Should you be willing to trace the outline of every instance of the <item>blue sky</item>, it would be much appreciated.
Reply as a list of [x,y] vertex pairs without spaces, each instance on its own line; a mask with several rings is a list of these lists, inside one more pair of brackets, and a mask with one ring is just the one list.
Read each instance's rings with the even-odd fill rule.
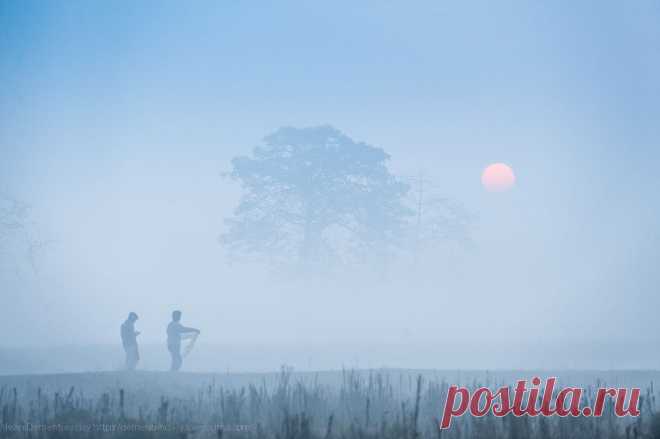
[[[293,297],[255,292],[239,299],[232,293],[241,281],[226,265],[215,240],[236,199],[237,190],[219,177],[233,156],[244,153],[281,125],[306,126],[330,123],[356,139],[382,147],[392,156],[391,169],[403,175],[425,174],[446,194],[478,214],[477,251],[468,268],[492,279],[492,297],[482,296],[485,284],[464,283],[459,276],[437,289],[473,293],[473,301],[534,314],[521,301],[547,305],[551,315],[589,315],[585,338],[614,337],[622,334],[658,333],[653,311],[657,307],[658,205],[660,150],[660,4],[651,1],[513,2],[195,2],[24,2],[4,2],[0,9],[0,188],[31,204],[36,226],[58,245],[44,258],[41,278],[20,281],[4,275],[22,312],[38,299],[61,315],[34,337],[57,334],[75,304],[92,307],[99,302],[118,314],[131,302],[146,307],[156,288],[163,297],[160,313],[187,299],[203,323],[213,322],[203,311],[212,289],[219,304],[285,303]],[[511,164],[519,180],[513,192],[496,197],[483,191],[478,180],[482,167],[497,160]],[[116,321],[90,334],[91,341],[111,339]],[[585,326],[567,320],[557,336],[568,337]],[[424,334],[444,329],[430,316],[422,317]],[[465,304],[448,292],[438,296],[438,305]],[[393,319],[397,331],[409,331],[412,319]],[[297,329],[281,325],[280,339],[290,339]],[[539,324],[551,332],[557,322],[546,315]],[[522,332],[523,320],[509,330]],[[326,331],[337,324],[328,317]],[[390,334],[384,322],[380,334]]]

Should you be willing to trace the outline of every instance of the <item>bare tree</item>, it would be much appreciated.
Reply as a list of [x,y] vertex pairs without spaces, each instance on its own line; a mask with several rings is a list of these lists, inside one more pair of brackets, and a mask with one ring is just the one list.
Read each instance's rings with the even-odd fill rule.
[[0,248],[11,234],[19,230],[24,229],[29,210],[28,206],[5,194],[0,193]]
[[409,241],[415,264],[417,264],[422,254],[431,251],[436,250],[450,243],[461,245],[468,245],[471,241],[471,233],[476,219],[475,215],[471,213],[458,201],[443,195],[441,189],[420,172],[417,176],[406,178],[412,189],[409,194],[408,203],[414,211],[414,223],[410,223]]
[[37,271],[37,260],[39,252],[45,248],[50,242],[37,238],[34,229],[34,224],[29,221],[30,213],[30,208],[27,204],[16,199],[4,193],[0,193],[0,252],[12,260],[21,259],[14,253],[23,254],[33,271]]

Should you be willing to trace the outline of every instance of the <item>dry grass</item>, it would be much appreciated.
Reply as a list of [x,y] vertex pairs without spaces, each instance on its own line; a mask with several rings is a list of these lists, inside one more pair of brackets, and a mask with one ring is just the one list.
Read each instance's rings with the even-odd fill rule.
[[[455,419],[451,429],[440,431],[437,427],[448,386],[443,380],[413,379],[382,372],[365,374],[345,371],[339,386],[322,385],[315,381],[296,380],[289,370],[284,369],[275,383],[256,383],[230,388],[211,383],[203,388],[192,388],[184,395],[171,396],[164,387],[160,396],[147,392],[146,388],[135,387],[128,390],[118,387],[91,397],[85,396],[85,389],[73,387],[64,392],[46,391],[40,388],[19,390],[6,386],[0,390],[2,425],[25,425],[29,423],[50,426],[51,431],[14,432],[2,431],[0,437],[33,438],[105,437],[110,438],[250,438],[307,439],[339,438],[446,439],[473,438],[477,439],[558,438],[566,439],[639,438],[660,438],[660,417],[656,416],[655,397],[652,386],[647,389],[642,400],[642,416],[636,419],[618,419],[609,406],[602,418],[538,418],[492,417],[476,418],[465,416]],[[101,425],[129,427],[136,431],[100,431]],[[65,431],[77,427],[92,427],[93,431]],[[587,389],[586,399],[593,401],[594,387]],[[155,425],[171,431],[145,431]],[[499,383],[483,383],[494,388]]]

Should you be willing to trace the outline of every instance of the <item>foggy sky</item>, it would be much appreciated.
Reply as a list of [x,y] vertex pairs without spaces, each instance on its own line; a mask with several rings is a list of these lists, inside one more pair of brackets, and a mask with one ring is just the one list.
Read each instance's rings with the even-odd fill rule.
[[[0,189],[31,205],[30,233],[48,242],[37,258],[37,271],[27,265],[21,245],[1,255],[0,280],[4,317],[0,320],[1,346],[116,343],[119,325],[129,311],[137,311],[143,343],[162,343],[170,310],[183,309],[185,322],[201,328],[206,343],[253,344],[392,343],[440,345],[447,341],[515,343],[620,343],[629,340],[658,345],[660,222],[658,202],[660,123],[660,6],[654,2],[470,2],[465,4],[433,2],[202,2],[186,8],[177,2],[103,3],[34,1],[0,5]],[[459,201],[478,217],[473,234],[474,246],[427,262],[424,269],[396,266],[385,283],[353,273],[321,280],[277,276],[258,265],[230,263],[217,239],[240,194],[240,188],[222,176],[234,155],[245,154],[279,126],[305,127],[329,123],[355,139],[380,147],[391,155],[390,169],[401,176],[423,175],[434,182],[437,193]],[[482,168],[495,161],[512,165],[518,180],[513,191],[499,194],[484,192],[479,179]]]

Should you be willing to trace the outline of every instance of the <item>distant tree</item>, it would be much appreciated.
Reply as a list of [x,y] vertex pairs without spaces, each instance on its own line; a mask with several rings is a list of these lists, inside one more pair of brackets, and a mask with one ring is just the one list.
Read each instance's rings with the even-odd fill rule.
[[449,243],[464,247],[471,244],[471,234],[475,219],[474,215],[470,212],[459,202],[440,194],[440,189],[421,174],[417,177],[407,178],[411,185],[412,189],[409,194],[408,203],[414,212],[414,220],[410,222],[408,237],[409,248],[413,251],[415,263],[427,253],[436,253],[442,247],[446,248]]
[[38,238],[34,228],[34,222],[29,220],[30,207],[26,204],[4,193],[0,192],[0,268],[4,268],[5,264],[20,266],[23,259],[22,254],[30,265],[33,271],[37,273],[37,261],[39,253],[51,243]]
[[25,221],[27,217],[28,210],[28,206],[4,194],[0,194],[0,249],[11,234],[25,227]]
[[221,237],[221,242],[233,251],[264,256],[272,260],[294,260],[304,265],[325,263],[359,255],[363,259],[381,255],[398,242],[404,234],[405,224],[413,212],[403,203],[410,187],[389,172],[386,165],[390,157],[383,150],[352,139],[330,125],[300,129],[289,127],[281,128],[264,139],[263,145],[254,148],[251,156],[234,157],[229,175],[241,184],[244,192],[232,218],[225,220],[229,230]]
[[28,207],[24,204],[7,195],[0,193],[0,269],[4,270],[17,264],[16,252],[24,250],[24,240],[28,210]]

